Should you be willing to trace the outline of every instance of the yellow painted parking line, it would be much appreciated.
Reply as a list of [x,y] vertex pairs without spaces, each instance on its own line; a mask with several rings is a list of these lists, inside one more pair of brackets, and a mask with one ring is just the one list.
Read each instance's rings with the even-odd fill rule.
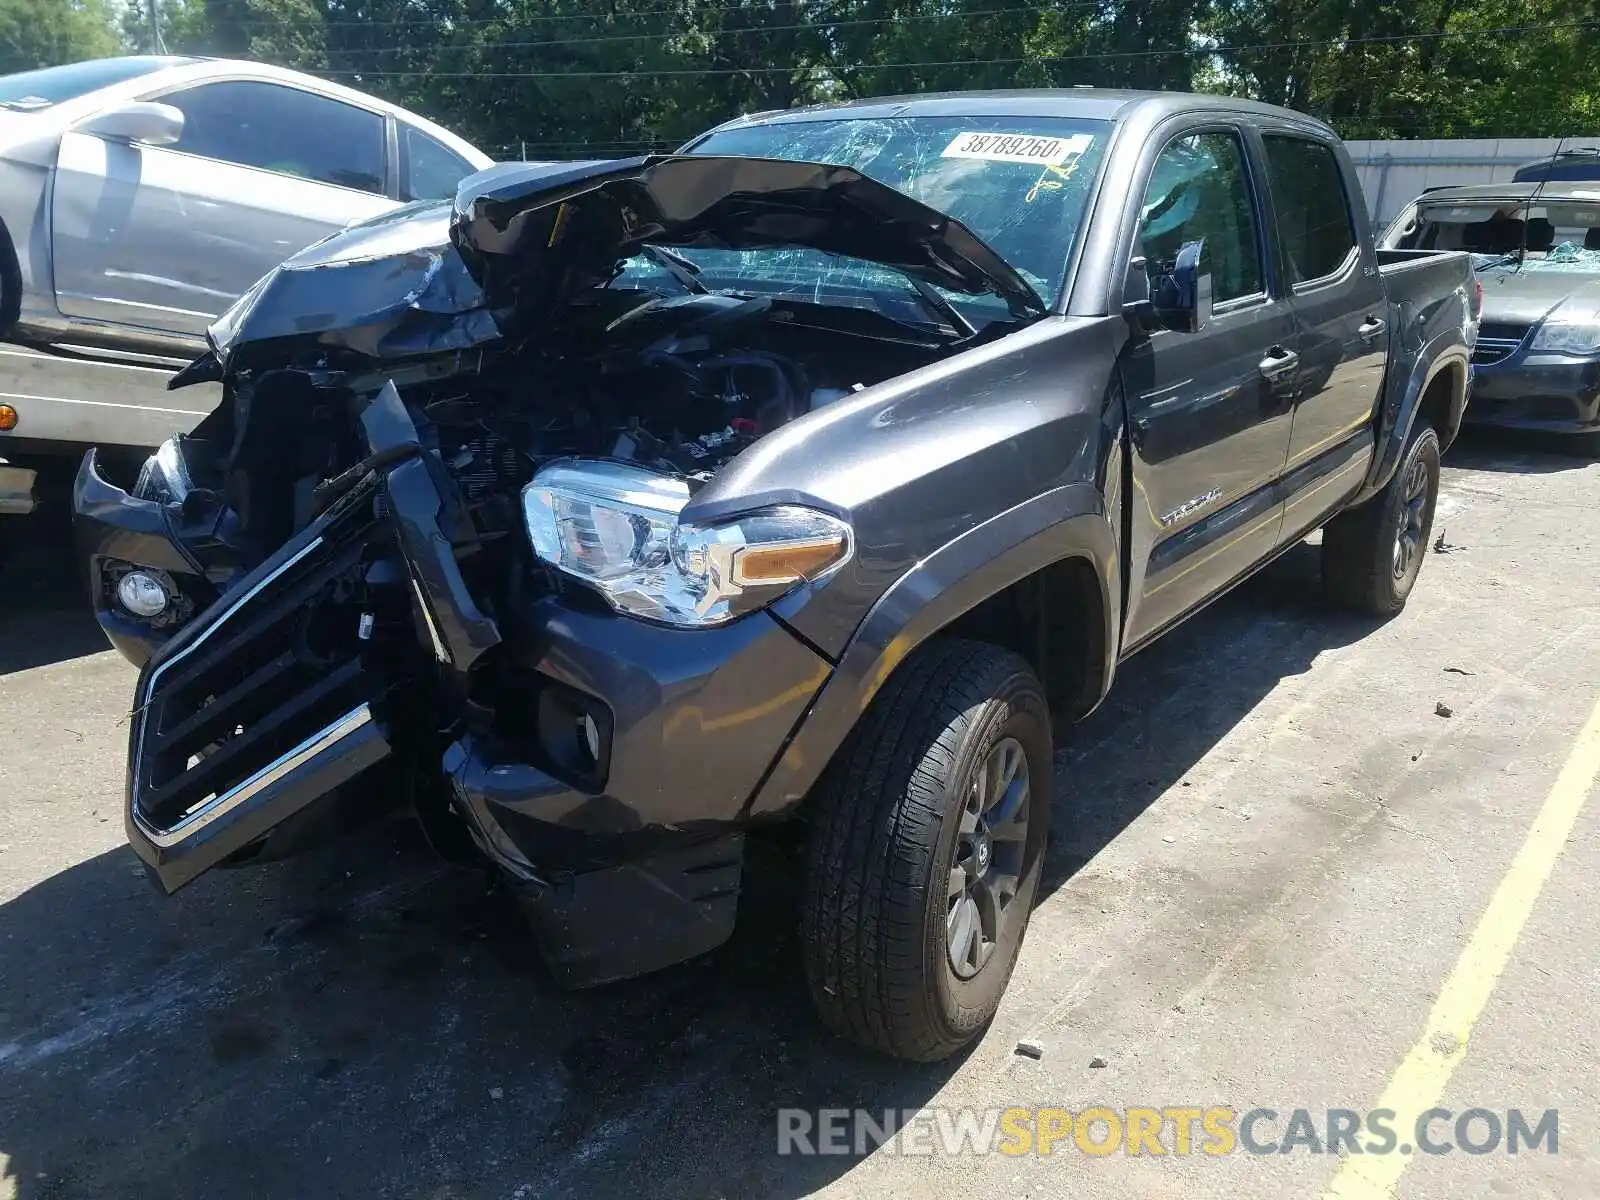
[[[1421,1036],[1402,1061],[1375,1107],[1393,1110],[1395,1131],[1412,1131],[1419,1115],[1437,1104],[1450,1077],[1464,1055],[1471,1032],[1506,967],[1517,940],[1565,844],[1600,771],[1600,706],[1597,702],[1515,858],[1502,879],[1437,998]],[[1385,1200],[1391,1196],[1410,1158],[1400,1154],[1345,1157],[1323,1200]]]

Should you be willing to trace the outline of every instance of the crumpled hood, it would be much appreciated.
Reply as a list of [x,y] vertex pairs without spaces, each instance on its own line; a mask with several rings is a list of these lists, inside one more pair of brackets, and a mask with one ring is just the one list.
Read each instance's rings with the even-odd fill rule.
[[496,256],[552,255],[576,270],[605,272],[646,243],[683,248],[747,249],[803,247],[890,266],[955,292],[1000,295],[1017,311],[1042,313],[1046,307],[1031,285],[962,223],[848,167],[799,161],[725,156],[677,155],[582,163],[501,164],[464,180],[455,200],[454,241],[466,257],[489,271]]
[[1600,278],[1589,272],[1528,269],[1520,270],[1510,267],[1481,272],[1479,277],[1483,287],[1483,303],[1482,320],[1487,323],[1526,326],[1538,324],[1559,305],[1570,299],[1577,303],[1588,301],[1592,307],[1600,307]]
[[215,354],[174,377],[172,387],[223,376],[241,350],[263,365],[281,356],[260,344],[292,338],[381,360],[466,349],[502,337],[519,317],[534,319],[584,288],[600,283],[644,245],[728,249],[804,247],[890,266],[954,292],[1000,295],[1017,313],[1042,314],[1046,305],[1023,278],[960,222],[850,168],[806,162],[690,155],[572,163],[500,164],[464,179],[453,202],[414,203],[331,236],[294,255],[255,284],[207,332]]
[[171,388],[223,375],[241,348],[251,348],[250,358],[267,360],[274,356],[270,344],[311,340],[330,349],[344,349],[379,360],[468,348],[502,336],[482,291],[450,239],[452,210],[448,201],[417,202],[353,226],[303,249],[261,278],[207,330],[215,361],[206,357],[173,378]]

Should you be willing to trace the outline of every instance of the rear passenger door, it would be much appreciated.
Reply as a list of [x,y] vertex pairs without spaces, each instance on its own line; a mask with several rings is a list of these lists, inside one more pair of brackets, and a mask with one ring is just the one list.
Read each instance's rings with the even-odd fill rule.
[[1331,144],[1299,131],[1263,129],[1261,140],[1288,290],[1301,328],[1297,348],[1300,360],[1283,495],[1286,500],[1282,539],[1300,537],[1358,487],[1364,477],[1372,444],[1375,408],[1381,394],[1389,340],[1387,299],[1375,259],[1363,248],[1355,205],[1361,194]]
[[1131,444],[1134,494],[1125,643],[1130,647],[1154,635],[1253,566],[1275,547],[1281,507],[1275,488],[1285,465],[1294,382],[1296,329],[1291,307],[1275,294],[1265,245],[1262,194],[1238,127],[1198,128],[1167,139],[1152,167],[1144,191],[1134,255],[1144,257],[1152,274],[1186,243],[1204,239],[1201,268],[1211,279],[1212,313],[1199,332],[1158,331],[1136,339],[1124,353],[1122,368]]

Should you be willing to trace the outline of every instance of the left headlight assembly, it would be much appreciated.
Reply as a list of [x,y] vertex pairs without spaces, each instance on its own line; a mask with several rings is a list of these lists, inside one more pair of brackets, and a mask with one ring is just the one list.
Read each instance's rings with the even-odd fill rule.
[[542,468],[522,492],[525,521],[535,553],[541,560],[596,589],[618,612],[682,627],[708,627],[723,624],[772,602],[799,584],[837,570],[852,554],[851,529],[833,515],[793,504],[766,508],[707,526],[680,521],[679,514],[690,498],[686,482],[644,468],[608,461],[561,460]]

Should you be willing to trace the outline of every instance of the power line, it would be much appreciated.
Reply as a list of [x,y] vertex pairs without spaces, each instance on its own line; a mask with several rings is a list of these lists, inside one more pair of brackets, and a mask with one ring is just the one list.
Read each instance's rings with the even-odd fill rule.
[[1598,26],[1600,20],[1578,21],[1406,35],[1393,35],[1237,45],[1217,44],[1157,50],[1116,51],[1094,54],[852,64],[843,68],[821,65],[798,67],[679,68],[599,71],[405,71],[349,69],[317,72],[326,76],[352,77],[578,79],[613,79],[639,77],[695,77],[741,75],[786,75],[804,72],[871,71],[994,65],[1050,64],[1188,56],[1205,58],[1229,54],[1386,44],[1500,36]]
[[[1054,14],[1061,10],[1028,5],[974,11],[919,14],[908,14],[901,16],[818,21],[778,26],[755,26],[692,31],[698,36],[713,39],[743,35],[815,30],[831,30],[839,28],[903,23],[909,21],[959,21],[1015,13]],[[423,47],[401,46],[366,47],[330,51],[342,59],[358,55],[392,54],[425,51],[529,49],[573,45],[592,45],[631,41],[660,41],[664,35],[658,32],[565,38],[533,41],[488,41],[476,43],[441,43]]]
[[[413,27],[420,24],[447,24],[450,28],[492,25],[517,26],[556,21],[613,21],[655,16],[680,16],[727,12],[776,13],[785,7],[798,11],[810,11],[818,6],[804,3],[761,5],[733,0],[727,3],[708,5],[695,4],[690,0],[680,3],[632,11],[547,13],[506,15],[480,18],[452,18],[442,22],[436,14],[419,12],[411,17],[380,20],[355,19],[324,21],[318,26],[323,29],[346,28],[364,29],[392,27]],[[1040,11],[1069,12],[1103,8],[1106,0],[1063,0]],[[282,20],[259,19],[228,22],[232,28],[282,30]],[[1120,8],[1146,7],[1161,0],[1120,0]],[[845,0],[846,8],[853,0]]]

